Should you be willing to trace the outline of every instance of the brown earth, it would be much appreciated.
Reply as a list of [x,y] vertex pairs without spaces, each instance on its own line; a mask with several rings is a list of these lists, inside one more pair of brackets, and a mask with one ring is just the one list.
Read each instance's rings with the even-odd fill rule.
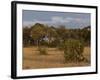
[[39,68],[51,68],[66,67],[73,67],[77,66],[75,67],[82,66],[90,66],[90,48],[89,47],[85,47],[84,50],[83,54],[85,58],[86,57],[88,60],[88,62],[78,62],[74,63],[76,62],[70,63],[64,63],[64,55],[63,51],[59,51],[58,49],[54,48],[47,48],[47,51],[48,55],[40,55],[37,47],[26,47],[28,48],[23,48],[23,64],[22,65],[23,69],[32,69],[36,68],[34,69]]

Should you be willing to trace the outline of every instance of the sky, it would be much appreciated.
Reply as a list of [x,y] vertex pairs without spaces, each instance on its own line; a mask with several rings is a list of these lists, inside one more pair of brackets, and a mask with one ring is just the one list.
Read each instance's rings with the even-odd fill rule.
[[22,22],[24,23],[22,23],[24,27],[26,26],[30,26],[35,24],[36,23],[47,24],[45,25],[53,26],[57,27],[61,25],[65,26],[67,28],[82,28],[90,25],[91,23],[90,22],[91,18],[90,20],[91,16],[91,14],[89,13],[80,13],[76,12],[78,13],[68,12],[61,12],[47,11],[41,11],[27,10],[23,10],[22,15]]

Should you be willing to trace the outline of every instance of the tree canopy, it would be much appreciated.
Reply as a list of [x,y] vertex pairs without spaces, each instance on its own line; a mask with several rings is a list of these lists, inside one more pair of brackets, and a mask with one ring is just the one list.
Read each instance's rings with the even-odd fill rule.
[[90,26],[87,26],[81,29],[80,28],[74,29],[68,29],[64,26],[62,25],[57,27],[53,26],[49,26],[44,24],[37,23],[32,26],[30,27],[23,27],[23,42],[25,45],[30,44],[30,40],[31,41],[35,44],[32,45],[39,45],[43,43],[46,45],[44,46],[48,46],[52,44],[54,47],[58,45],[58,43],[64,42],[69,39],[74,39],[79,40],[84,43],[85,43],[86,47],[88,45],[89,47],[90,43],[91,33]]

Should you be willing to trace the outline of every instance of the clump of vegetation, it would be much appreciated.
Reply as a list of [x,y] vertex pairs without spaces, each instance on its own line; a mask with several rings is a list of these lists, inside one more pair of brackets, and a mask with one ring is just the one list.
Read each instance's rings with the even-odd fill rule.
[[38,48],[40,55],[47,55],[47,52],[45,47],[40,47]]
[[64,52],[65,62],[79,62],[84,60],[85,59],[82,53],[83,53],[84,46],[83,45],[79,40],[71,39],[69,39],[65,41],[62,47],[63,47]]

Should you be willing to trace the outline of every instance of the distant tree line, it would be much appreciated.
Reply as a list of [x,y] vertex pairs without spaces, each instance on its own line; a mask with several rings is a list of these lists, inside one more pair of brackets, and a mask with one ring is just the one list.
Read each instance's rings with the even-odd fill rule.
[[80,28],[74,29],[68,29],[64,26],[62,25],[57,27],[53,26],[44,25],[44,24],[37,23],[32,26],[30,27],[23,27],[23,45],[24,47],[31,46],[43,46],[52,47],[56,47],[60,45],[65,42],[65,41],[69,39],[73,39],[78,40],[86,46],[90,46],[91,37],[91,33],[90,26],[87,26],[81,29]]

